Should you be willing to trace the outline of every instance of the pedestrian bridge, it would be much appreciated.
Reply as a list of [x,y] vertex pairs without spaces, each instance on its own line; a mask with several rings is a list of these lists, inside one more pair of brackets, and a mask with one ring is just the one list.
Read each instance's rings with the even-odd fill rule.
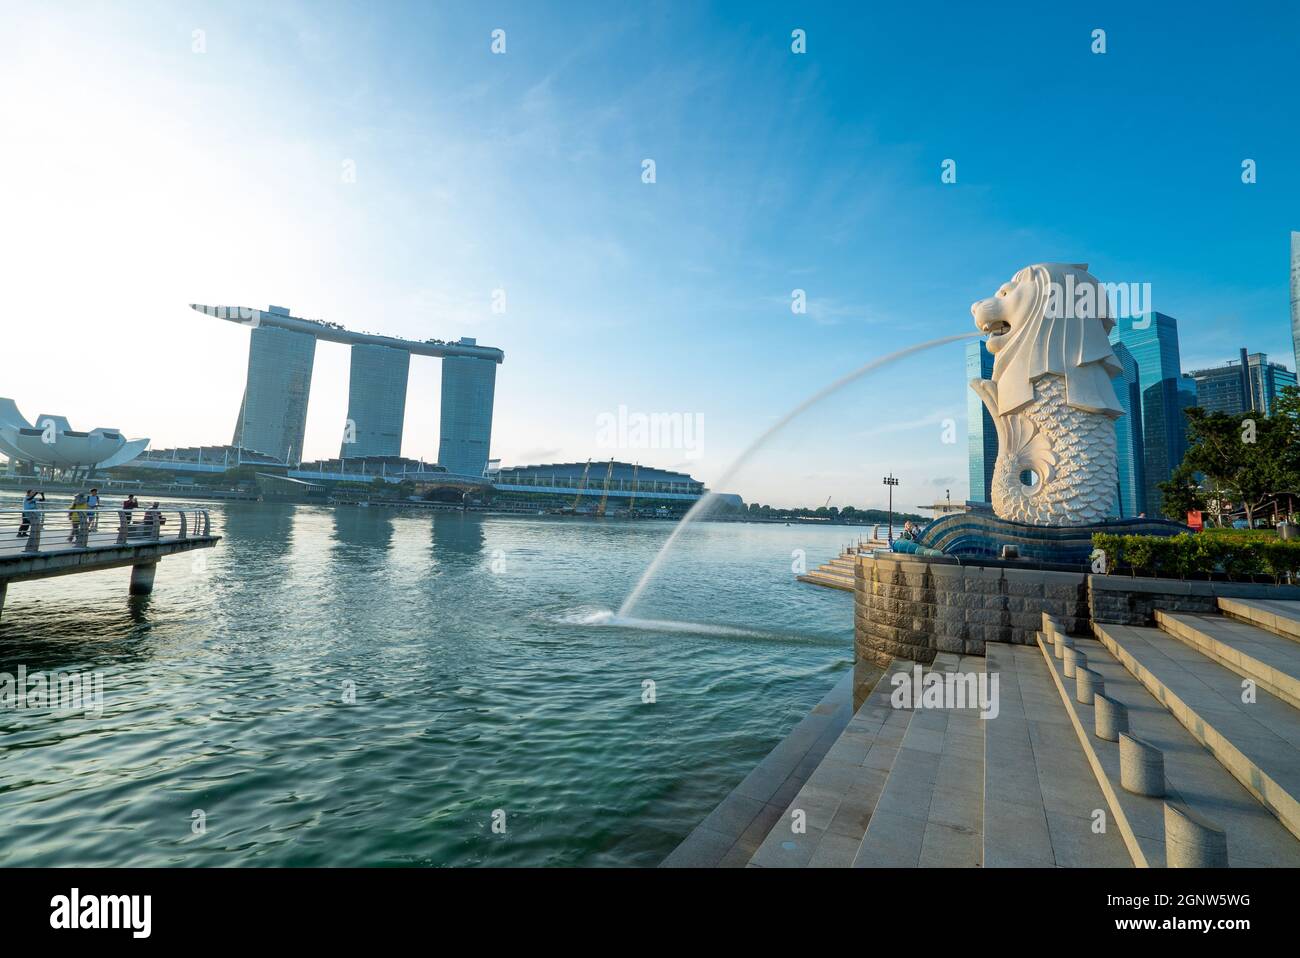
[[208,509],[98,509],[92,512],[72,513],[67,506],[52,508],[48,506],[38,511],[0,510],[0,614],[3,610],[9,583],[128,566],[132,569],[129,588],[131,595],[150,594],[158,562],[166,556],[214,546],[221,538],[212,534]]

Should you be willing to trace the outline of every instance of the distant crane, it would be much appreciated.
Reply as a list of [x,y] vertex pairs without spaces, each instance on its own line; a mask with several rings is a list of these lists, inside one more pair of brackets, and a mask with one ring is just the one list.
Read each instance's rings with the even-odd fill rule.
[[602,495],[596,514],[600,517],[604,517],[607,503],[610,479],[614,462],[612,457],[608,464],[603,486]]
[[639,463],[634,463],[634,470],[632,480],[632,494],[629,503],[628,510],[629,516],[634,516],[634,510],[637,487],[637,475],[639,468]]
[[575,514],[577,513],[579,501],[586,484],[591,462],[592,460],[588,459],[583,471],[573,505],[572,510]]

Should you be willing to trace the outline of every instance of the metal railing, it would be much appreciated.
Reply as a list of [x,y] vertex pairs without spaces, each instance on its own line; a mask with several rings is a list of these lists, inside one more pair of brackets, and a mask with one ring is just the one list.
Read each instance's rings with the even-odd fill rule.
[[96,507],[72,508],[71,504],[60,506],[45,501],[37,510],[8,509],[0,511],[0,557],[18,554],[76,548],[101,548],[183,540],[211,535],[210,513],[205,509],[152,508],[144,505],[131,509]]

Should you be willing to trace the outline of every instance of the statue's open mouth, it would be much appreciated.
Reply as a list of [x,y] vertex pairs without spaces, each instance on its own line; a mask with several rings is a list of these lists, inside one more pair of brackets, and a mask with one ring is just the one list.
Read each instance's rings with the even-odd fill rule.
[[1010,324],[1002,320],[981,320],[979,329],[991,338],[999,337],[1009,332],[1011,328]]

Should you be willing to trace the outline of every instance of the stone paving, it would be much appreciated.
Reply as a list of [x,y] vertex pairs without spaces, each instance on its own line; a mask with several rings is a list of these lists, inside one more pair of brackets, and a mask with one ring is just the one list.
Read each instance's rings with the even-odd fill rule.
[[1258,688],[1252,701],[1243,701],[1243,682],[1240,676],[1159,629],[1118,626],[1097,626],[1102,642],[1190,734],[1216,758],[1219,764],[1268,807],[1295,836],[1300,834],[1300,710]]
[[[891,722],[905,731],[899,741],[894,761],[852,862],[854,868],[891,867],[979,867],[982,862],[984,806],[984,723],[976,706],[963,709],[889,709],[886,726]],[[939,653],[931,668],[941,672],[984,673],[985,658]]]
[[[1164,803],[1181,804],[1225,829],[1229,837],[1229,863],[1234,867],[1295,867],[1300,865],[1300,846],[1281,823],[1249,793],[1135,677],[1098,641],[1077,637],[1076,646],[1087,658],[1087,667],[1103,677],[1106,695],[1126,705],[1131,734],[1162,751],[1168,795],[1162,798],[1147,797],[1125,790],[1120,782],[1119,744],[1096,738],[1094,706],[1075,701],[1075,680],[1064,677],[1061,662],[1053,657],[1051,645],[1043,644],[1043,658],[1049,665],[1063,703],[1073,717],[1078,743],[1083,746],[1109,804],[1111,826],[1119,828],[1135,864],[1141,867],[1165,867]],[[1133,627],[1105,625],[1105,629],[1133,631]]]
[[1132,861],[1121,838],[1114,828],[1099,834],[1093,831],[1094,811],[1108,807],[1039,651],[1022,646],[988,644],[986,671],[999,676],[999,714],[985,723],[984,834],[984,867],[1132,867]]
[[1245,622],[1236,621],[1225,616],[1157,612],[1156,619],[1161,629],[1194,648],[1199,652],[1240,675],[1250,678],[1294,708],[1300,707],[1300,643]]
[[[892,660],[878,683],[873,673],[861,708],[854,712],[851,674],[688,836],[663,865],[693,867],[1165,867],[1166,806],[1203,818],[1226,833],[1232,867],[1300,867],[1300,710],[1269,690],[1287,692],[1300,674],[1300,603],[1222,598],[1225,615],[1160,612],[1163,630],[1125,625],[1094,625],[1097,638],[1072,639],[1108,697],[1126,708],[1130,733],[1160,752],[1164,765],[1164,796],[1139,795],[1121,785],[1120,744],[1096,737],[1094,702],[1078,702],[1076,679],[1064,676],[1064,662],[1055,658],[1051,635],[1038,633],[1035,647],[987,641],[984,657],[938,652],[928,670],[997,677],[997,715],[983,720],[977,708],[893,708],[891,677],[922,667],[903,658]],[[1243,676],[1258,682],[1253,701],[1242,701]]]
[[1280,600],[1258,599],[1254,600],[1219,598],[1218,606],[1225,614],[1247,621],[1280,636],[1300,641],[1300,602]]
[[908,672],[913,663],[900,661],[891,665],[813,774],[785,808],[749,862],[754,867],[848,867],[852,862],[914,713],[890,707],[891,675],[897,671]]

